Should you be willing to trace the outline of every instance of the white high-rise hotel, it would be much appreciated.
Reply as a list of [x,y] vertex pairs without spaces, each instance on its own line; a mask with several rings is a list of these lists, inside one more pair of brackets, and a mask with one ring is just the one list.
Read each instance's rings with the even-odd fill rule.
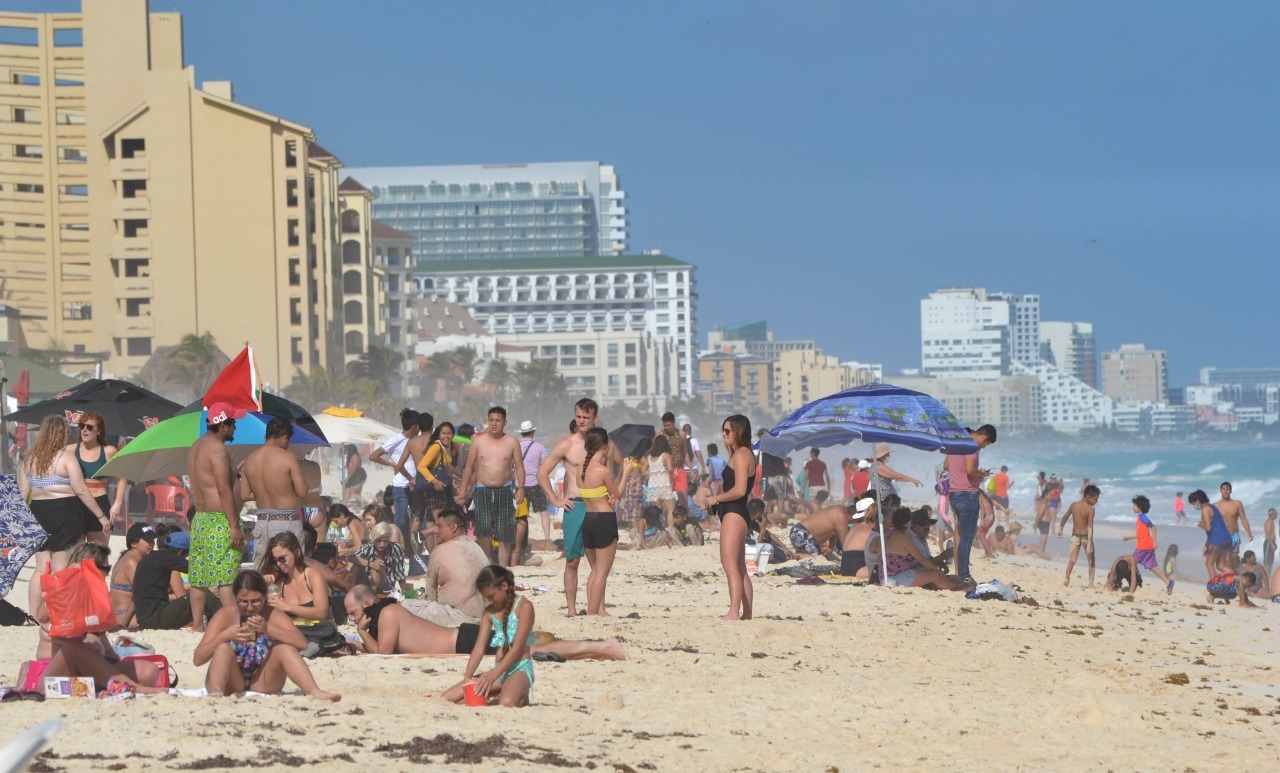
[[980,288],[949,288],[936,291],[921,301],[922,370],[931,375],[990,380],[1010,373],[1012,361],[1034,366],[1039,362],[1040,340],[1040,296],[989,292]]

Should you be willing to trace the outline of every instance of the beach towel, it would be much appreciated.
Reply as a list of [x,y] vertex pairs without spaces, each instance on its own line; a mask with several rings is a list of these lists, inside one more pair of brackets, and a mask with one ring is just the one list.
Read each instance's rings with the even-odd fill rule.
[[11,475],[0,476],[0,599],[11,590],[20,570],[26,563],[44,544],[48,535],[39,524],[21,495],[15,477]]

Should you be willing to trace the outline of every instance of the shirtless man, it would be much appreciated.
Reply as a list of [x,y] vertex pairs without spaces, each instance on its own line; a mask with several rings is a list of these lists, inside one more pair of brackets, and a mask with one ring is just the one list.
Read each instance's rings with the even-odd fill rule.
[[241,504],[236,495],[229,456],[225,446],[234,436],[236,419],[244,417],[248,411],[236,409],[224,402],[216,402],[207,408],[206,433],[190,447],[187,457],[187,469],[196,512],[191,521],[190,579],[193,631],[205,631],[204,613],[208,592],[215,591],[223,607],[236,604],[231,587],[239,570],[242,549],[245,543],[239,517]]
[[495,535],[499,543],[497,563],[505,567],[511,566],[515,534],[515,508],[525,499],[524,472],[518,439],[504,432],[507,416],[506,408],[495,406],[488,410],[487,432],[474,437],[463,474],[456,500],[460,506],[465,507],[467,502],[467,490],[470,483],[476,483],[473,495],[476,510],[475,537],[485,543]]
[[324,508],[321,497],[322,485],[322,470],[319,463],[306,459],[300,459],[299,466],[306,487],[306,491],[299,501],[303,520],[308,523],[319,533],[325,532],[327,525],[327,513]]
[[466,523],[458,509],[441,510],[436,519],[437,545],[429,560],[425,598],[406,600],[403,605],[414,615],[442,626],[456,626],[462,623],[476,623],[486,608],[486,601],[476,589],[475,582],[481,570],[490,563],[484,550],[467,536]]
[[1274,507],[1268,510],[1267,518],[1264,523],[1264,556],[1263,563],[1267,571],[1268,577],[1273,568],[1276,551],[1276,533],[1277,511]]
[[[351,622],[355,624],[367,652],[381,654],[469,655],[479,635],[479,624],[464,623],[455,628],[444,627],[415,616],[401,604],[392,599],[379,600],[368,586],[356,586],[344,596],[344,605]],[[604,641],[585,641],[555,640],[545,644],[534,644],[530,649],[534,655],[545,653],[538,659],[555,660],[593,659],[598,660],[628,660],[628,653],[615,637]],[[488,655],[497,651],[486,647]]]
[[276,534],[287,531],[293,533],[300,545],[305,541],[299,505],[300,500],[307,492],[307,487],[297,458],[288,449],[293,430],[291,422],[282,418],[273,418],[267,425],[264,445],[250,453],[240,468],[239,498],[243,501],[254,501],[256,506],[257,524],[254,530],[254,546],[253,563],[258,566],[267,551],[268,540]]
[[1230,482],[1223,482],[1220,487],[1221,499],[1215,504],[1231,536],[1231,545],[1230,550],[1233,560],[1238,561],[1241,540],[1239,530],[1242,523],[1249,541],[1253,540],[1253,534],[1242,503],[1231,498],[1232,488]]
[[1071,540],[1071,553],[1066,567],[1064,586],[1068,586],[1073,568],[1081,547],[1085,548],[1088,564],[1089,587],[1093,588],[1095,568],[1094,529],[1095,506],[1100,496],[1100,489],[1092,484],[1084,488],[1082,498],[1068,507],[1059,524],[1057,534],[1060,539],[1063,535],[1063,529],[1068,518],[1072,518],[1073,528]]
[[[575,431],[553,447],[538,471],[537,480],[550,504],[563,509],[562,518],[566,564],[563,576],[567,617],[577,616],[576,600],[579,564],[585,553],[582,531],[586,513],[585,504],[578,494],[578,483],[585,456],[584,434],[594,426],[598,417],[598,404],[590,398],[582,398],[575,405]],[[557,493],[551,482],[551,474],[562,461],[565,467],[563,496]]]
[[846,505],[841,504],[822,508],[792,526],[789,536],[793,547],[798,555],[816,556],[820,555],[830,560],[836,560],[834,549],[848,529],[856,512],[856,504]]

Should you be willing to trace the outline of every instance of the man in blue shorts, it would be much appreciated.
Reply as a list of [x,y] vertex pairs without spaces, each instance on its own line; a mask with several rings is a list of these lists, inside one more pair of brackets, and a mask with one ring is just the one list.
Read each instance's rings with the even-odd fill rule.
[[[590,398],[583,398],[575,404],[575,432],[554,446],[541,465],[537,474],[537,480],[550,504],[563,509],[562,522],[566,563],[563,577],[567,617],[577,616],[576,598],[578,583],[578,568],[585,551],[582,529],[586,514],[586,505],[578,494],[579,482],[586,453],[584,435],[595,426],[598,415],[598,404]],[[563,496],[557,494],[550,480],[551,474],[562,461],[565,467]],[[610,456],[617,454],[610,440]]]

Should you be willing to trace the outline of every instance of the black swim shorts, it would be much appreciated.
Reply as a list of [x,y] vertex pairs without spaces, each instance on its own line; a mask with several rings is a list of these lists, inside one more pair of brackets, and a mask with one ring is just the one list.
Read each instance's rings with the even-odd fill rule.
[[584,547],[588,549],[600,549],[608,547],[618,541],[618,527],[616,513],[610,512],[587,512],[582,529],[582,536]]
[[[480,628],[478,624],[470,623],[463,623],[459,625],[455,645],[455,654],[470,654],[478,640]],[[485,649],[485,655],[494,655],[498,651],[489,643]]]

